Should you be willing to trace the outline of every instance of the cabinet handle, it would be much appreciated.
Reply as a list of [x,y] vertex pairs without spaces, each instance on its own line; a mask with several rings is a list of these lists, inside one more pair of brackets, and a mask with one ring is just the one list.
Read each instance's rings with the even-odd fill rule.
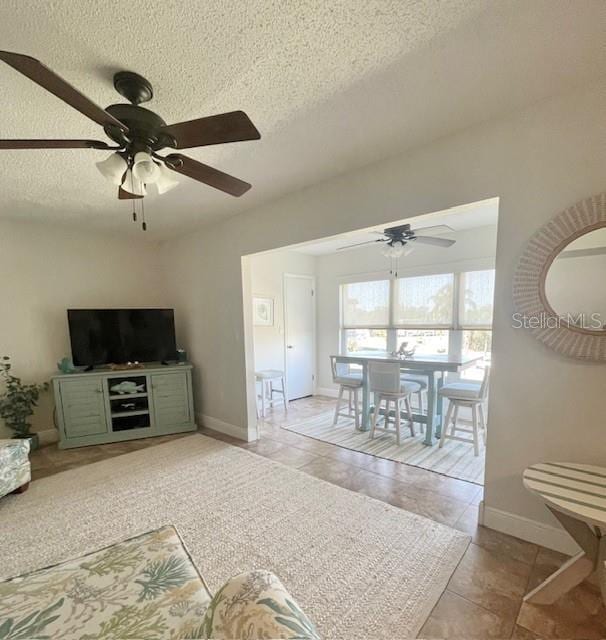
[[100,388],[99,388],[95,390],[97,394],[98,393],[103,393],[103,390]]

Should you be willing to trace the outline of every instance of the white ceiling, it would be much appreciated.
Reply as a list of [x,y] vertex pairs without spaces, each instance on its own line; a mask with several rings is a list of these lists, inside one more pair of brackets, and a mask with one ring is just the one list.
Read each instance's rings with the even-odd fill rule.
[[[349,245],[373,241],[380,237],[377,232],[382,233],[384,228],[406,223],[411,225],[413,229],[419,231],[419,235],[438,236],[456,240],[457,232],[487,226],[496,226],[498,221],[498,197],[450,208],[446,210],[408,218],[387,224],[346,233],[316,241],[287,248],[300,253],[316,256],[326,255],[340,251],[353,251],[368,248],[368,245],[349,248]],[[450,231],[445,227],[450,227]]]
[[[606,71],[604,39],[606,3],[601,0],[507,0],[299,0],[290,3],[277,0],[106,0],[99,2],[4,0],[0,5],[0,47],[35,56],[104,107],[121,99],[110,84],[113,72],[124,68],[144,74],[154,84],[155,99],[148,105],[170,123],[234,109],[245,109],[263,135],[262,140],[191,151],[190,155],[253,183],[253,189],[238,200],[182,177],[182,185],[165,196],[145,198],[151,237],[181,233],[200,223],[234,214],[313,183],[591,81]],[[98,173],[93,162],[106,156],[102,151],[1,151],[0,215],[137,233],[136,225],[129,224],[128,203],[116,201],[114,190]],[[0,68],[0,138],[31,137],[104,138],[100,128],[4,64]]]

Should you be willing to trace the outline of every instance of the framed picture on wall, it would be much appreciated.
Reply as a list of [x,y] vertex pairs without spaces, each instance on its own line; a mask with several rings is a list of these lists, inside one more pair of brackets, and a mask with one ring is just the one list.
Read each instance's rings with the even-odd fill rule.
[[254,326],[273,326],[274,322],[274,302],[273,298],[253,296],[253,322]]

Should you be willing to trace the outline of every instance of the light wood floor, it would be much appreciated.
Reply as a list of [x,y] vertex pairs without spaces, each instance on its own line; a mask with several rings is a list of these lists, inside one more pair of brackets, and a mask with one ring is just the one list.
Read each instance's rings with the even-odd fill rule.
[[[244,448],[330,482],[439,521],[469,533],[473,541],[419,635],[424,638],[567,638],[598,639],[606,637],[606,613],[596,584],[584,583],[554,605],[543,606],[522,604],[522,596],[563,563],[563,555],[477,525],[477,506],[482,498],[482,488],[476,485],[438,475],[434,473],[314,440],[282,429],[285,414],[277,408],[260,426],[261,440],[248,444],[203,428],[201,432]],[[166,436],[156,438],[60,451],[55,445],[32,453],[32,474],[34,480],[55,473],[184,436]],[[332,399],[316,397],[291,403],[287,421],[304,420],[334,405]]]

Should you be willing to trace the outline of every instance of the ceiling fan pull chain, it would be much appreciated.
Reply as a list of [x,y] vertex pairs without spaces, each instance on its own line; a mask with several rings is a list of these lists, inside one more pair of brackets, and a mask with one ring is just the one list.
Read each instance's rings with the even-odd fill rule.
[[144,199],[141,199],[141,205],[142,225],[142,230],[145,231],[147,230],[147,225],[145,220],[145,216]]
[[135,207],[136,202],[137,201],[133,199],[132,202],[133,207],[132,208],[132,217],[134,222],[138,221],[137,220],[136,205]]

